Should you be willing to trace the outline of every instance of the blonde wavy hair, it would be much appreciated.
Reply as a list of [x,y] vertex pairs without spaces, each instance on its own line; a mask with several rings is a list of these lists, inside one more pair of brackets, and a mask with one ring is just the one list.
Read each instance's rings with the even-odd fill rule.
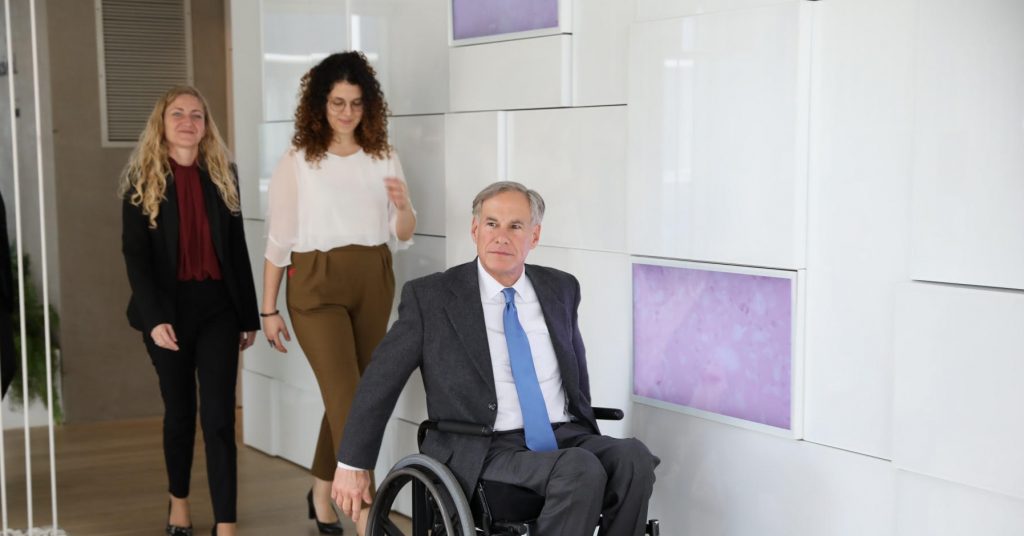
[[167,178],[171,171],[165,137],[164,115],[169,105],[179,96],[189,95],[198,99],[202,104],[205,121],[205,133],[199,144],[198,164],[206,170],[228,209],[234,214],[240,213],[239,191],[231,167],[227,148],[210,114],[206,100],[196,88],[189,86],[176,86],[167,91],[156,103],[129,161],[121,175],[118,193],[122,199],[127,198],[133,205],[141,207],[144,215],[148,216],[150,229],[155,228],[161,202],[166,198]]

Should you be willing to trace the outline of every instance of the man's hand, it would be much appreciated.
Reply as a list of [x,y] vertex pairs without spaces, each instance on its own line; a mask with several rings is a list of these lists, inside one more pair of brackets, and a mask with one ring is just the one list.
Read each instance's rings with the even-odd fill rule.
[[331,496],[343,514],[357,522],[364,504],[369,504],[373,501],[369,491],[370,481],[369,472],[365,470],[354,470],[344,469],[339,467],[336,470],[332,485]]

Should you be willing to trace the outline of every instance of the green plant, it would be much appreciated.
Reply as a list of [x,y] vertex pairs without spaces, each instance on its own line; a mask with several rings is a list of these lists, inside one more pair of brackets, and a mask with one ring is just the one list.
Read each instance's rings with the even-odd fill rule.
[[[11,316],[18,367],[13,381],[8,392],[11,401],[17,405],[23,404],[26,398],[22,388],[22,374],[27,372],[29,394],[28,400],[46,401],[46,363],[45,340],[44,309],[34,284],[27,284],[24,288],[25,331],[27,342],[27,366],[22,371],[21,350],[20,309],[16,306]],[[51,371],[55,380],[59,377],[60,361],[59,341],[56,335],[59,329],[59,315],[51,305],[50,312],[51,349],[53,358]],[[62,422],[63,414],[59,396],[55,391],[52,411],[55,422]],[[16,293],[19,285],[16,257],[13,253],[11,257],[14,284],[12,288]],[[30,281],[30,260],[26,254],[23,258],[23,270],[26,281]]]

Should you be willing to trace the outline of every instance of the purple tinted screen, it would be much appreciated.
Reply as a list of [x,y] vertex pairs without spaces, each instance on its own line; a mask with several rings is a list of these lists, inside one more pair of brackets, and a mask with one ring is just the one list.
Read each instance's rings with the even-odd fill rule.
[[452,23],[454,40],[465,39],[557,27],[558,23],[558,0],[452,0]]
[[634,350],[634,394],[667,403],[685,406],[785,429],[791,427],[792,280],[785,278],[643,264],[633,264]]

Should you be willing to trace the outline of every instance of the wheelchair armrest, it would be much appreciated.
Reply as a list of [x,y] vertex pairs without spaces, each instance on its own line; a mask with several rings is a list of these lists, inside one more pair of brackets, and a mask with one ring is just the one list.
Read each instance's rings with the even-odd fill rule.
[[420,423],[417,434],[418,445],[421,445],[428,430],[435,430],[441,432],[484,437],[489,437],[493,435],[493,428],[487,425],[455,421],[440,420],[442,421],[427,420]]
[[616,408],[596,407],[592,407],[596,419],[601,420],[612,420],[616,421],[624,419],[624,412],[620,409]]

